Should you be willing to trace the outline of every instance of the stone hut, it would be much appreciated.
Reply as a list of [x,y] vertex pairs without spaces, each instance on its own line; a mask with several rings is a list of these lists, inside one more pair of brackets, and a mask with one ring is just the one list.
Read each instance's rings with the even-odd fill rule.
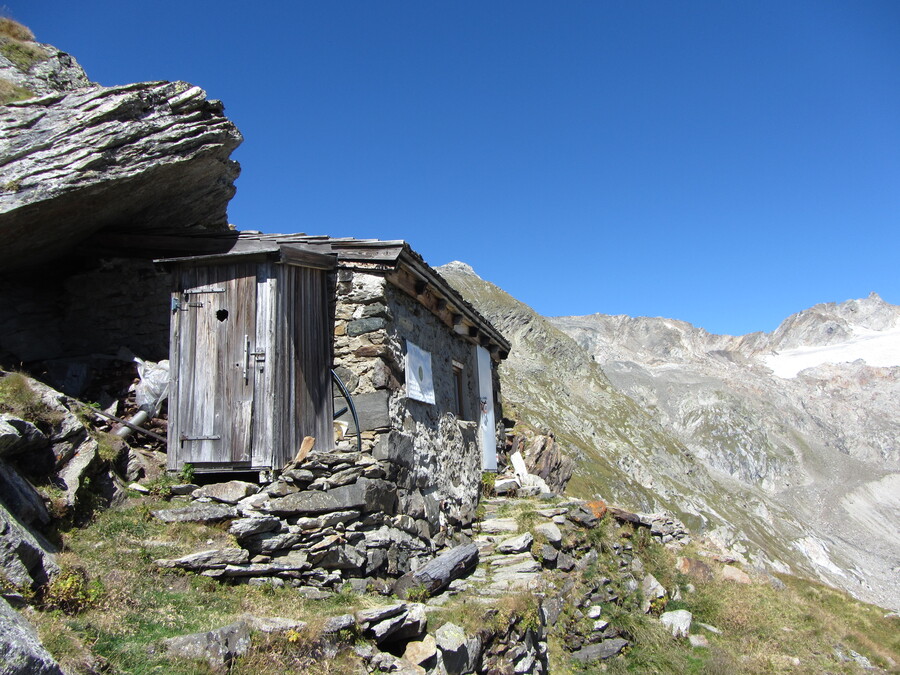
[[[227,279],[222,269],[234,267],[237,260],[259,261],[241,273],[254,279],[245,288],[263,306],[280,308],[269,316],[276,335],[283,323],[310,323],[303,314],[314,306],[286,302],[280,292],[263,302],[260,295],[278,276],[270,271],[284,265],[311,265],[326,272],[323,260],[336,260],[335,270],[327,270],[328,308],[316,304],[315,313],[333,316],[332,366],[336,377],[349,394],[351,406],[344,402],[336,386],[334,406],[315,405],[318,417],[310,420],[295,412],[304,406],[296,399],[288,409],[262,409],[281,426],[296,427],[288,434],[290,449],[279,448],[264,464],[252,463],[244,447],[222,447],[222,455],[207,466],[194,464],[195,470],[274,470],[274,476],[299,449],[299,440],[307,436],[318,437],[312,453],[328,451],[334,444],[323,430],[322,416],[335,411],[338,447],[351,448],[360,440],[358,451],[384,465],[387,479],[397,486],[398,512],[427,522],[432,533],[448,525],[465,526],[471,521],[478,498],[482,470],[495,470],[500,387],[495,367],[509,354],[509,343],[405,242],[295,235],[272,235],[247,232],[228,242],[228,251],[166,260],[166,268],[215,270],[191,279]],[[229,340],[249,354],[267,353],[250,369],[277,374],[292,368],[285,346],[258,346],[265,329],[243,330],[250,338]],[[179,429],[197,395],[188,386],[169,407],[170,428]],[[189,461],[178,438],[170,438],[170,469]],[[173,393],[185,388],[178,381],[179,330],[173,330]],[[247,363],[236,357],[221,357],[224,370],[244,371]],[[295,376],[322,383],[323,373],[295,368]],[[184,287],[173,294],[173,308],[191,304]],[[312,359],[307,367],[328,368],[327,359]],[[268,429],[274,421],[255,417],[253,424]],[[303,399],[304,390],[287,383],[286,390]],[[226,293],[213,294],[220,315]],[[236,402],[224,400],[221,410],[234,410]],[[206,323],[213,330],[220,330],[225,320]],[[252,301],[235,298],[232,302],[252,307]],[[222,385],[226,396],[236,388]],[[302,298],[302,290],[293,290],[294,297]],[[234,432],[235,443],[244,437]]]

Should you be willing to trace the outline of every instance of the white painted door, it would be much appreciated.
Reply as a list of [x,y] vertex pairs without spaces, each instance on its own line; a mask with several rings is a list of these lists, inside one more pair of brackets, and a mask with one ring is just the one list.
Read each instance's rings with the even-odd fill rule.
[[484,348],[476,345],[480,405],[479,426],[479,435],[482,451],[482,471],[497,471],[496,444],[496,438],[492,373],[492,367],[490,353]]

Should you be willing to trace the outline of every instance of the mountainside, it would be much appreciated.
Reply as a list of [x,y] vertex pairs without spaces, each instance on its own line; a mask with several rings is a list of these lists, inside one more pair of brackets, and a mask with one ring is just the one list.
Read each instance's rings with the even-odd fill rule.
[[[463,263],[450,263],[439,271],[510,339],[513,349],[501,372],[504,397],[517,417],[547,425],[579,460],[570,490],[583,497],[595,494],[642,509],[666,508],[754,564],[809,573],[863,597],[896,608],[900,603],[895,567],[900,541],[898,451],[900,392],[900,368],[888,366],[889,344],[900,323],[900,310],[876,297],[839,304],[819,305],[786,320],[776,332],[738,337],[713,335],[682,321],[600,315],[546,319],[477,275]],[[853,355],[869,355],[874,363],[820,364],[792,378],[777,378],[771,366],[837,350]]]

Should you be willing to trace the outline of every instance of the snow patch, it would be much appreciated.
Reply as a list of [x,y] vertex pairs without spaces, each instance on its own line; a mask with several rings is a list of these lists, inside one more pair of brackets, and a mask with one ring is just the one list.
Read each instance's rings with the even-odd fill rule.
[[900,366],[900,326],[896,326],[888,330],[878,331],[854,326],[851,338],[841,343],[821,346],[801,347],[763,356],[761,360],[776,376],[786,379],[795,378],[800,371],[828,363],[845,363],[862,359],[867,365],[877,367],[887,367]]

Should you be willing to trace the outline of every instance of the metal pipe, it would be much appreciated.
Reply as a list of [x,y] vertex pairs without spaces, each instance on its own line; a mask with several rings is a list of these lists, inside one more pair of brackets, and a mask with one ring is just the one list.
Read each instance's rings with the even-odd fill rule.
[[345,385],[335,371],[332,368],[331,373],[334,380],[338,386],[342,394],[347,402],[351,412],[356,430],[357,441],[358,447],[357,446],[358,451],[362,451],[360,427],[356,408],[351,395]]

